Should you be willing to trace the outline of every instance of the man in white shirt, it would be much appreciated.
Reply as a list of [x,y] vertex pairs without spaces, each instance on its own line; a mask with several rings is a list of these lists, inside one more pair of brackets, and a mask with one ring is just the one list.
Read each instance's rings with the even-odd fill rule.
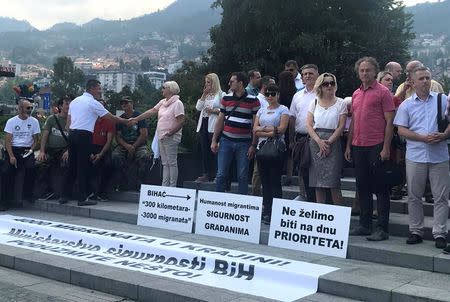
[[[22,207],[22,193],[25,191],[30,194],[29,198],[31,199],[32,188],[28,187],[27,190],[24,190],[24,183],[26,174],[32,174],[35,159],[33,151],[36,147],[38,142],[38,135],[40,132],[39,122],[33,117],[31,117],[32,105],[28,100],[20,100],[18,107],[18,115],[8,120],[4,130],[6,133],[6,139],[5,146],[8,154],[10,166],[7,174],[7,178],[14,179],[14,185],[13,198],[14,202],[13,206]],[[6,210],[8,206],[4,205],[0,205],[1,210]],[[31,177],[29,183],[33,184],[35,178]]]
[[304,83],[301,77],[301,73],[299,73],[299,68],[297,62],[294,60],[288,60],[285,64],[285,71],[287,71],[291,72],[294,77],[295,83],[297,90],[298,91],[299,91],[305,87]]
[[[91,149],[92,143],[92,136],[95,123],[98,117],[102,117],[117,123],[128,123],[127,120],[113,115],[106,110],[96,99],[100,99],[102,93],[101,84],[98,80],[92,79],[86,83],[86,91],[83,95],[78,97],[71,102],[68,115],[66,128],[69,129],[68,146],[69,156],[68,160],[69,166],[68,172],[65,178],[66,184],[77,180],[78,187],[77,194],[78,206],[93,205],[98,202],[88,199],[88,185]],[[62,204],[67,202],[67,196],[62,196],[59,202]]]
[[[306,64],[301,69],[302,78],[305,82],[305,88],[297,92],[294,96],[290,107],[291,117],[290,125],[295,125],[295,129],[290,128],[290,141],[294,143],[294,132],[296,142],[303,140],[307,137],[306,120],[308,110],[310,103],[314,101],[316,97],[314,89],[314,85],[319,75],[318,68],[315,64]],[[301,196],[312,203],[315,199],[315,189],[309,187],[309,169],[299,167],[299,181],[303,180],[304,188],[305,186],[306,196]],[[303,185],[300,182],[300,187]]]

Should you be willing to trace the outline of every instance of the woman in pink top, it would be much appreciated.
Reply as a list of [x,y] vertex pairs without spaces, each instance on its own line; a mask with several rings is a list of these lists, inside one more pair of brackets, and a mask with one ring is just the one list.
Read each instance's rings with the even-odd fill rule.
[[178,94],[180,90],[178,84],[172,80],[164,83],[162,90],[163,99],[155,106],[135,118],[131,119],[134,124],[141,120],[149,117],[158,113],[158,119],[156,132],[158,136],[162,167],[163,167],[163,175],[162,186],[167,186],[176,187],[178,175],[177,156],[178,146],[181,141],[182,130],[185,120],[183,103],[181,101]]

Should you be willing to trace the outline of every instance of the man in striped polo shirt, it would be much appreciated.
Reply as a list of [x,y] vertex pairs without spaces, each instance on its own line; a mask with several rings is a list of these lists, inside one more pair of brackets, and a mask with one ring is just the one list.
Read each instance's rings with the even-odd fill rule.
[[[259,100],[254,96],[248,94],[245,89],[248,83],[247,76],[241,72],[234,72],[231,77],[229,83],[231,93],[224,96],[221,102],[220,113],[215,125],[214,133],[211,145],[211,149],[214,153],[218,153],[218,167],[216,179],[216,192],[225,192],[226,181],[231,163],[234,157],[236,160],[237,173],[238,181],[238,193],[246,195],[248,192],[248,172],[249,160],[254,156],[256,147],[257,138],[252,138],[252,127],[255,116],[260,106]],[[221,140],[218,141],[219,135]]]

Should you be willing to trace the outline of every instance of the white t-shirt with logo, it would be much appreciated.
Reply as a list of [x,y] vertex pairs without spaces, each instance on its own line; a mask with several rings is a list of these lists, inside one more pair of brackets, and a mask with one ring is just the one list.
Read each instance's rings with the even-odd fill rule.
[[20,119],[17,115],[7,121],[4,131],[7,133],[12,134],[12,147],[31,147],[33,142],[33,135],[40,133],[40,128],[39,123],[35,117],[29,117],[25,120]]

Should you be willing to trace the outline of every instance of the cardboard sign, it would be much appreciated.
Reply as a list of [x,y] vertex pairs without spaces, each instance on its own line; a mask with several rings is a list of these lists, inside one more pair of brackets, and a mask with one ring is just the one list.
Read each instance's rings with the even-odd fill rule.
[[198,191],[198,196],[196,222],[195,233],[254,243],[259,243],[261,221],[262,201],[261,197],[206,191]]
[[192,232],[193,217],[194,213],[196,191],[192,189],[187,189],[168,187],[145,185],[141,185],[138,215],[138,219],[137,224],[140,225],[180,231],[189,233]]
[[268,245],[273,246],[339,257],[346,258],[351,212],[350,207],[321,204],[281,199],[274,199],[273,203],[269,239]]
[[295,301],[303,297],[313,294],[317,291],[319,277],[338,268],[241,251],[150,236],[133,234],[116,231],[10,215],[1,215],[0,220],[0,243],[11,246],[74,259],[160,276],[192,283],[210,286],[281,301]]

